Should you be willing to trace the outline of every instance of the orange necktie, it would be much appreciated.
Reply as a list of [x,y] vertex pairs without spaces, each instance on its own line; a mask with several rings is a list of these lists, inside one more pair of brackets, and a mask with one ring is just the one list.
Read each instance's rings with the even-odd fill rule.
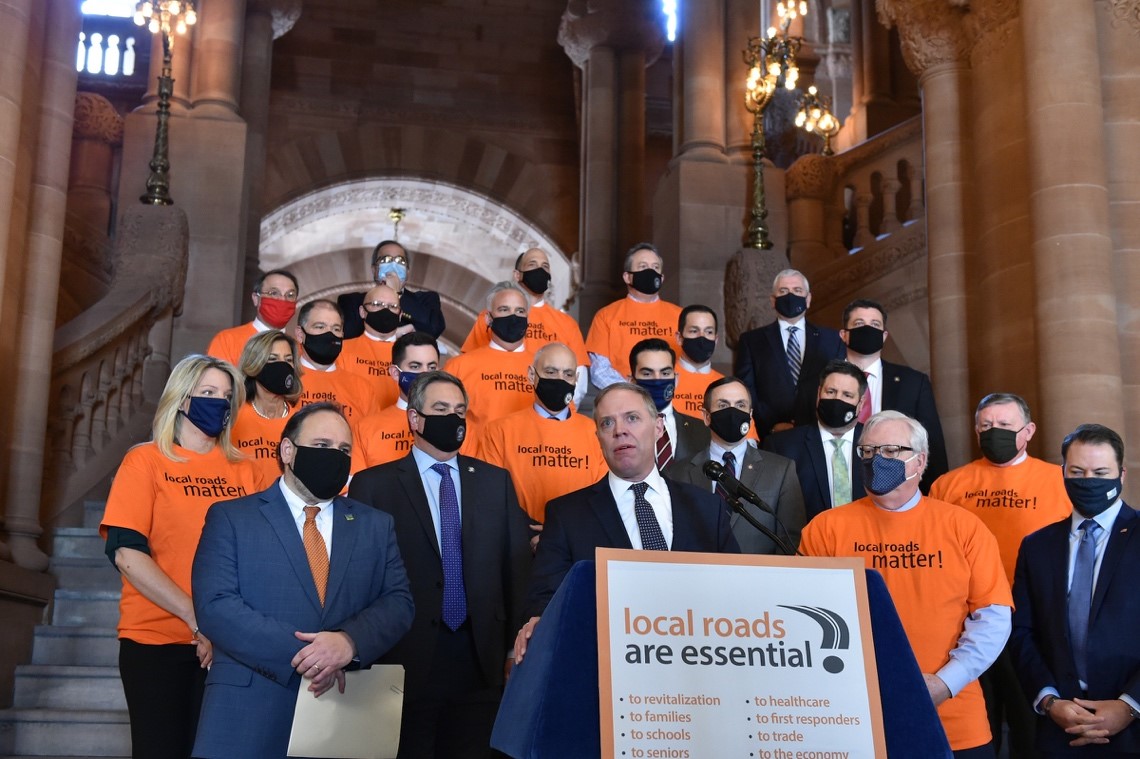
[[303,526],[303,542],[319,599],[323,607],[325,600],[329,570],[329,558],[324,540],[316,526],[315,519],[320,510],[318,506],[305,506],[304,510],[306,518]]

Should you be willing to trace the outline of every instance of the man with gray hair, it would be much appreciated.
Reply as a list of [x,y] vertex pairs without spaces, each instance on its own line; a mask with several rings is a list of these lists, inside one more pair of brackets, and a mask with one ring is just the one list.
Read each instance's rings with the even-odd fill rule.
[[[1028,455],[1027,447],[1035,432],[1028,404],[1020,396],[1009,393],[991,393],[980,401],[975,414],[975,429],[982,457],[939,477],[930,490],[930,497],[959,505],[979,517],[996,537],[1007,579],[1012,585],[1019,547],[1027,535],[1068,516],[1070,509],[1060,466]],[[1000,750],[1003,720],[1009,725],[1011,759],[1035,756],[1034,741],[1036,715],[1021,689],[1008,647],[980,680],[985,697],[996,750]]]
[[[757,432],[762,438],[772,432],[792,428],[797,418],[814,419],[815,393],[820,372],[829,360],[844,357],[846,349],[836,330],[818,326],[806,321],[806,313],[811,304],[810,286],[805,276],[795,269],[785,269],[775,276],[770,302],[777,314],[776,320],[764,326],[742,333],[739,339],[734,364],[734,374],[748,387],[753,399],[753,414]],[[803,408],[797,408],[797,398],[802,399]]]
[[869,496],[824,512],[807,524],[801,536],[800,552],[808,556],[861,557],[884,577],[956,759],[992,759],[994,755],[983,695],[977,679],[998,657],[1010,634],[1012,597],[1002,567],[997,541],[980,519],[966,510],[921,494],[918,485],[929,455],[928,434],[919,422],[898,412],[886,411],[873,415],[865,424],[857,450]]
[[485,319],[491,334],[490,344],[449,360],[445,368],[462,382],[471,398],[467,413],[468,439],[472,446],[487,423],[528,407],[534,402],[534,387],[527,376],[534,359],[534,349],[526,343],[529,303],[522,289],[515,282],[503,281],[494,285],[487,295]]

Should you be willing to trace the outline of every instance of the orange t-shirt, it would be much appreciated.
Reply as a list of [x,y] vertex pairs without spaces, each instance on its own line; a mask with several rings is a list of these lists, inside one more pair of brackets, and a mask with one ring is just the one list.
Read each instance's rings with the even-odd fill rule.
[[527,344],[522,351],[505,351],[490,346],[474,350],[449,360],[445,369],[460,379],[469,395],[467,416],[469,441],[490,421],[501,418],[533,405],[535,399],[533,387],[528,380],[528,368],[533,364],[534,354]]
[[[978,518],[954,505],[924,496],[912,510],[893,513],[876,507],[869,497],[821,513],[806,525],[801,535],[800,552],[809,556],[863,557],[868,567],[880,571],[884,578],[922,673],[935,673],[949,661],[948,653],[956,647],[967,616],[980,608],[992,605],[1013,606],[1010,588],[1004,577],[996,539]],[[959,750],[984,745],[991,738],[982,691],[976,679],[937,709],[952,749]]]
[[206,354],[227,361],[236,367],[246,344],[250,338],[259,333],[253,321],[244,324],[222,330],[216,334],[209,344]]
[[378,413],[367,416],[357,425],[354,435],[353,458],[352,472],[355,473],[363,469],[397,460],[410,452],[414,438],[409,426],[407,408],[398,403],[385,408]]
[[398,385],[387,372],[391,362],[394,341],[385,341],[371,338],[366,332],[356,338],[344,340],[342,351],[336,362],[339,371],[345,371],[363,377],[372,388],[381,409],[394,404],[399,397]]
[[247,401],[240,409],[233,425],[231,435],[234,445],[245,455],[250,457],[265,482],[270,482],[281,474],[276,453],[288,416],[269,419],[262,417],[253,407],[252,403]]
[[[528,329],[526,335],[527,344],[535,349],[551,342],[559,342],[565,344],[575,355],[579,366],[586,366],[590,364],[580,327],[575,319],[567,314],[546,304],[531,305],[528,315]],[[491,344],[490,329],[486,322],[487,310],[482,310],[460,350],[465,353]]]
[[676,333],[681,311],[681,307],[660,299],[651,303],[643,303],[627,297],[601,308],[595,315],[586,338],[586,349],[591,353],[607,357],[612,367],[624,377],[630,376],[629,354],[636,343],[648,338],[660,338],[670,342]]
[[[135,446],[127,452],[113,480],[99,533],[106,539],[108,527],[114,526],[137,531],[147,538],[153,559],[162,571],[184,592],[191,594],[191,567],[207,511],[212,504],[256,493],[268,485],[250,460],[230,463],[217,447],[204,455],[176,446],[174,453],[188,460],[179,462],[166,458],[152,442]],[[144,597],[124,576],[120,606],[119,637],[140,643],[156,645],[193,642],[191,631],[184,622]]]
[[1022,539],[1032,532],[1069,516],[1072,508],[1063,483],[1063,474],[1060,466],[1032,457],[1028,457],[1017,465],[999,467],[983,458],[951,471],[939,477],[932,486],[930,496],[958,505],[975,514],[996,537],[1008,580],[1012,585],[1018,552]]
[[521,507],[537,522],[543,522],[546,504],[549,500],[595,483],[608,471],[596,434],[595,423],[588,417],[574,412],[564,421],[546,418],[530,407],[487,424],[478,440],[475,456],[510,471]]
[[371,382],[358,375],[343,371],[337,366],[333,371],[324,371],[301,368],[303,393],[298,403],[302,406],[323,401],[334,401],[343,405],[346,417],[353,426],[369,414],[381,410]]

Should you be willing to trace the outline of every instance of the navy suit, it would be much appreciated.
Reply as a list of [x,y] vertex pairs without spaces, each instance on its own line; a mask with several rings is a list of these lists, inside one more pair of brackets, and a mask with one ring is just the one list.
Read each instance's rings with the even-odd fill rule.
[[[610,489],[608,475],[594,484],[550,501],[547,505],[544,528],[535,558],[527,601],[529,616],[541,615],[572,565],[578,561],[595,559],[595,548],[603,547],[632,549],[632,545]],[[718,496],[690,485],[665,479],[669,489],[673,519],[672,551],[739,553],[739,547],[731,532],[729,515],[725,504]]]
[[793,383],[778,321],[744,333],[739,337],[734,364],[734,374],[749,388],[753,401],[753,414],[759,435],[763,437],[769,433],[774,425],[781,422],[792,423],[805,414],[814,417],[815,400],[819,374],[830,359],[846,357],[846,347],[835,330],[815,325],[803,320],[799,334],[803,356],[798,383]]
[[[415,291],[405,288],[400,297],[400,306],[403,313],[403,321],[410,321],[417,331],[425,332],[438,339],[445,329],[445,322],[438,293],[428,290]],[[336,298],[343,315],[344,338],[348,339],[360,336],[364,331],[364,322],[358,312],[363,303],[365,292],[344,293]]]
[[[775,516],[746,501],[741,503],[751,516],[788,542],[794,550],[798,546],[802,529],[806,522],[804,502],[794,463],[782,455],[761,452],[748,445],[741,463],[739,481],[775,511]],[[782,553],[771,540],[733,510],[730,519],[730,527],[743,553],[756,554],[777,554]],[[675,462],[668,469],[669,477],[714,493],[712,482],[704,475],[703,466],[711,459],[708,447],[689,459]]]
[[[1068,517],[1027,536],[1020,546],[1013,587],[1014,609],[1010,646],[1015,666],[1026,694],[1032,703],[1044,687],[1053,686],[1064,700],[1082,696],[1069,643],[1067,615],[1069,538],[1071,521]],[[1125,694],[1140,702],[1140,648],[1135,639],[1135,631],[1140,629],[1140,608],[1135,583],[1140,574],[1140,520],[1136,511],[1123,504],[1108,538],[1093,595],[1087,646],[1088,700],[1111,700]],[[1038,718],[1037,747],[1043,752],[1093,757],[1140,753],[1140,721],[1135,721],[1105,745],[1070,748],[1070,739],[1049,717]]]
[[264,491],[239,499],[215,504],[209,510],[193,564],[192,587],[197,623],[214,647],[214,660],[208,676],[193,756],[259,759],[275,759],[286,755],[297,695],[303,682],[289,662],[307,644],[293,636],[295,632],[343,631],[353,638],[360,666],[374,663],[408,631],[413,618],[413,604],[391,517],[339,496],[333,500],[332,548],[325,606],[320,603],[298,527],[277,482]]
[[[801,426],[775,433],[765,438],[762,448],[792,460],[800,483],[808,521],[833,507],[827,462],[818,424],[813,422],[810,426]],[[862,432],[862,424],[857,424],[854,429],[851,459],[848,463],[851,477],[852,499],[857,500],[866,495],[862,480],[862,465],[853,452]]]

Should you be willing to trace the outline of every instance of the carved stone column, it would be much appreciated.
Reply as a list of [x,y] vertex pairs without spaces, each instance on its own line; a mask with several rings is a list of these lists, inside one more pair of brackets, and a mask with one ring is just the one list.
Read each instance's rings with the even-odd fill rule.
[[[580,321],[587,326],[598,309],[621,295],[620,274],[625,249],[648,237],[644,196],[644,68],[658,57],[665,39],[658,5],[651,0],[570,0],[562,18],[558,39],[567,54],[582,71],[582,162],[580,239],[583,267],[583,286],[580,296]],[[667,286],[671,272],[666,270]]]
[[[274,41],[288,32],[300,17],[302,10],[301,0],[248,0],[243,48],[240,111],[247,124],[245,206],[248,210],[245,219],[245,248],[246,252],[242,294],[250,292],[259,270],[260,223],[265,211],[263,204],[264,170],[266,162],[272,56]],[[247,321],[253,317],[253,308],[249,298],[239,295],[235,323]]]
[[677,153],[692,159],[721,162],[725,161],[725,110],[707,105],[723,101],[725,93],[725,11],[724,0],[706,0],[702,2],[689,2],[681,4],[680,35],[674,46],[674,63],[676,75],[681,83],[681,97],[678,105],[682,113],[680,143]]
[[80,92],[75,97],[74,125],[72,137],[70,176],[67,185],[67,207],[70,214],[95,229],[108,230],[112,204],[113,156],[114,150],[123,141],[123,119],[105,97],[87,92]]
[[[1095,5],[1091,3],[1059,3],[1054,0],[1022,0],[1021,27],[1024,35],[1030,180],[1030,206],[1034,271],[1037,290],[1037,323],[1044,338],[1038,344],[1042,412],[1037,428],[1046,440],[1059,441],[1079,423],[1096,420],[1118,428],[1123,421],[1122,384],[1107,182],[1104,118]],[[1065,55],[1057,55],[1057,40],[1065,39]]]
[[835,255],[828,245],[825,232],[829,227],[825,213],[826,203],[831,200],[835,192],[835,178],[834,159],[820,154],[807,154],[798,159],[789,169],[786,176],[786,189],[788,205],[789,256],[801,271],[811,271],[822,267],[834,259]]
[[43,471],[55,325],[77,72],[75,68],[75,45],[81,26],[77,5],[69,0],[47,0],[44,48],[36,161],[33,169],[26,270],[19,323],[21,351],[15,373],[13,434],[7,479],[5,525],[13,558],[19,566],[38,571],[46,570],[49,559],[36,544],[43,531],[40,522],[41,479]]
[[237,110],[241,72],[242,49],[246,0],[202,0],[199,20],[196,26],[193,58],[192,105],[198,117],[235,119]]
[[898,25],[904,57],[909,68],[918,75],[924,102],[923,116],[926,159],[926,175],[931,376],[952,467],[969,461],[973,435],[967,310],[967,259],[970,254],[966,222],[968,214],[966,198],[969,154],[964,111],[968,98],[969,74],[966,62],[968,45],[955,11],[942,0],[879,0],[879,9],[884,21]]

